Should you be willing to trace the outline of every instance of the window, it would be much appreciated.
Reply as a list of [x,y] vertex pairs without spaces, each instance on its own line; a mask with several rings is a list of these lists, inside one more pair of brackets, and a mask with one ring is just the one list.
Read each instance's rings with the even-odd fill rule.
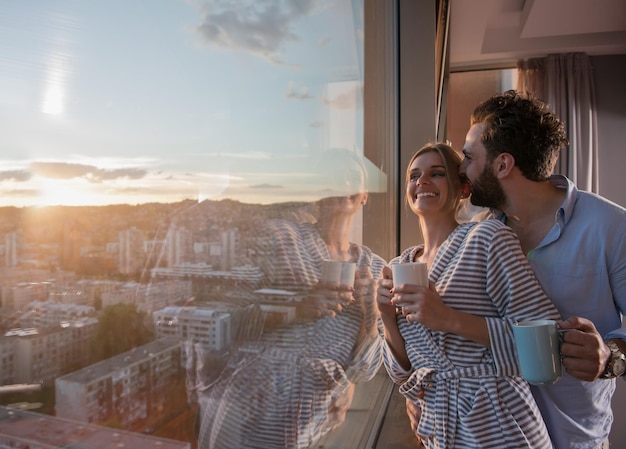
[[516,88],[517,80],[517,68],[504,69],[481,70],[462,72],[451,72],[449,78],[449,83],[447,117],[447,138],[456,150],[461,151],[465,141],[465,135],[469,129],[469,119],[474,107],[487,98],[496,93]]
[[[338,165],[323,159],[325,151],[337,149],[360,156],[369,195],[352,222],[351,241],[367,245],[386,260],[397,253],[397,151],[395,121],[395,2],[370,3],[376,14],[365,14],[365,2],[357,0],[282,2],[122,1],[109,2],[49,2],[4,4],[0,18],[0,80],[4,88],[0,104],[3,165],[0,171],[1,332],[22,328],[29,313],[51,303],[58,304],[59,323],[41,324],[38,335],[2,337],[2,347],[17,348],[18,339],[53,342],[59,332],[72,335],[68,356],[61,361],[21,351],[14,364],[0,365],[6,384],[29,384],[38,391],[6,394],[0,388],[0,405],[28,401],[36,412],[91,423],[151,434],[188,443],[193,441],[193,411],[184,400],[148,416],[119,415],[124,410],[116,380],[129,365],[148,362],[155,369],[155,350],[178,354],[173,346],[159,347],[153,317],[159,310],[170,328],[187,323],[196,330],[181,342],[183,365],[199,350],[207,376],[217,376],[241,342],[254,341],[258,329],[246,327],[248,306],[287,305],[267,312],[273,324],[294,321],[294,305],[304,293],[293,288],[259,293],[269,274],[264,265],[275,250],[258,232],[266,220],[281,218],[305,225],[317,220],[316,200],[329,196],[329,188],[344,188],[347,179],[324,176]],[[154,388],[152,401],[184,395],[187,386],[172,381],[168,392],[153,377],[144,388]],[[379,375],[365,392],[357,391],[355,402],[362,406],[361,394],[387,401],[390,389]],[[98,409],[74,397],[97,384]],[[72,312],[78,306],[93,307],[97,312],[77,319]],[[43,378],[30,369],[40,362],[54,375]],[[185,335],[187,328],[163,330],[163,335]],[[372,423],[348,419],[348,425],[368,426]],[[29,437],[46,437],[31,425]],[[111,441],[119,441],[120,433],[111,433]]]

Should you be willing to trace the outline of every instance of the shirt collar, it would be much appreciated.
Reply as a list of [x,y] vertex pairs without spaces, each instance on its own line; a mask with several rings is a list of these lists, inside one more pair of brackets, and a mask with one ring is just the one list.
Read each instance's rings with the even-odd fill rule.
[[565,189],[567,190],[566,197],[561,206],[557,212],[557,216],[562,220],[565,225],[570,219],[574,212],[574,208],[578,195],[578,190],[574,183],[563,175],[552,175],[549,180],[558,188]]
[[[557,188],[566,189],[567,191],[565,200],[557,211],[555,221],[560,222],[564,225],[567,223],[573,214],[574,210],[574,206],[578,195],[578,190],[574,183],[566,177],[562,175],[552,175],[549,179]],[[506,216],[502,210],[491,208],[490,210],[493,217],[505,223],[506,221]]]

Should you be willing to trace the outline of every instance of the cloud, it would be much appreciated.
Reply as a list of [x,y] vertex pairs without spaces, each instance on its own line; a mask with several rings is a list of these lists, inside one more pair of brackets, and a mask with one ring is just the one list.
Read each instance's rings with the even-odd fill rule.
[[342,110],[355,110],[361,107],[362,103],[358,85],[355,83],[343,92],[335,94],[332,98],[324,98],[323,101],[324,104],[332,108]]
[[265,184],[260,184],[248,186],[251,188],[254,189],[282,189],[285,187],[280,185],[275,185],[264,183]]
[[318,42],[318,46],[319,48],[323,48],[329,45],[332,41],[331,37],[327,37],[320,39]]
[[289,82],[287,90],[285,97],[288,99],[306,100],[312,98],[307,87],[303,87],[297,88],[294,82]]
[[25,182],[30,180],[32,176],[30,172],[26,170],[9,170],[7,171],[0,171],[0,182],[5,181]]
[[60,162],[32,162],[30,167],[32,173],[44,177],[54,179],[64,179],[83,178],[88,181],[96,183],[123,178],[128,179],[140,179],[146,176],[147,171],[139,168],[129,168],[103,169],[92,165]]
[[315,12],[318,0],[284,0],[280,1],[272,0],[209,0],[202,4],[202,23],[197,27],[197,31],[203,40],[213,45],[224,49],[247,52],[277,64],[282,64],[280,57],[282,48],[285,43],[298,41],[298,37],[293,30],[292,23],[301,18]]

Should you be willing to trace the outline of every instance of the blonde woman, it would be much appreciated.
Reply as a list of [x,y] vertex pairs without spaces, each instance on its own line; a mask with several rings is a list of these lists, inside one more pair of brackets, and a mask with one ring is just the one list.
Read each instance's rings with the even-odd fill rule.
[[380,280],[377,292],[377,303],[384,326],[384,363],[391,378],[399,384],[402,394],[421,408],[421,418],[415,432],[426,448],[510,448],[547,449],[552,447],[546,428],[526,382],[519,375],[511,327],[514,320],[543,318],[560,319],[559,313],[543,292],[521,250],[518,240],[509,228],[495,220],[459,224],[456,215],[459,206],[469,193],[469,187],[459,175],[460,157],[448,144],[427,144],[415,154],[408,165],[406,192],[408,204],[419,220],[424,243],[407,249],[389,264],[420,261],[428,264],[430,286],[394,285],[391,279]]

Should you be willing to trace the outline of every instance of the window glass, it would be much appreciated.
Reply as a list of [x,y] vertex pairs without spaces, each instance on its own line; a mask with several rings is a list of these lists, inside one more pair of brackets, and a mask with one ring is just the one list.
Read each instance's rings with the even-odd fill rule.
[[[391,217],[383,233],[370,227],[367,218],[395,206],[386,169],[396,149],[384,145],[368,146],[364,138],[365,25],[363,0],[277,2],[273,1],[183,0],[83,2],[55,1],[5,2],[0,6],[0,155],[0,357],[0,433],[17,442],[27,438],[58,446],[97,437],[134,448],[145,435],[161,438],[159,446],[190,447],[199,434],[238,439],[243,448],[251,433],[264,442],[289,431],[297,433],[297,448],[313,444],[338,445],[337,428],[361,433],[369,421],[352,420],[350,410],[378,408],[389,388],[378,371],[372,283],[395,244]],[[333,283],[317,289],[324,259],[344,259],[356,263],[355,275],[339,279],[354,284],[354,293],[339,293]],[[277,425],[288,412],[298,422]],[[204,410],[217,413],[204,421]]]
[[446,127],[448,139],[456,150],[461,151],[465,140],[465,136],[469,128],[469,119],[474,108],[484,100],[496,93],[516,88],[517,80],[517,72],[516,68],[504,69],[481,70],[462,72],[451,72],[449,78],[447,117]]

